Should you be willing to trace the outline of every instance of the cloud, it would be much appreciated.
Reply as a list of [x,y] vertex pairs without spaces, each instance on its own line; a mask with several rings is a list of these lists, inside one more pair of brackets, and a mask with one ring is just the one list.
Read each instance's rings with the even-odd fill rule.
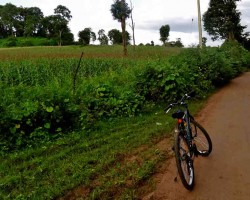
[[250,8],[250,1],[248,0],[244,0],[246,1],[242,1],[238,3],[238,9],[242,11],[247,10],[249,10]]
[[170,31],[177,32],[187,33],[196,32],[197,22],[196,20],[190,17],[191,18],[180,18],[164,20],[155,20],[145,21],[137,26],[138,29],[147,30],[155,30],[159,31],[160,27],[167,24],[170,26]]
[[[138,35],[138,42],[144,42],[142,43],[153,41],[160,43],[159,38],[159,30],[162,25],[170,24],[170,39],[173,40],[180,37],[185,44],[197,43],[198,37],[197,12],[197,0],[144,0],[131,0],[134,7],[133,14],[135,24],[136,32]],[[114,1],[112,0],[35,0],[0,0],[1,5],[10,2],[18,6],[28,7],[35,6],[39,7],[46,16],[53,14],[54,8],[60,4],[66,6],[70,10],[73,17],[69,24],[70,29],[75,36],[76,41],[78,38],[77,33],[87,27],[91,27],[94,32],[98,32],[98,30],[103,29],[107,32],[114,28],[121,29],[120,23],[114,20],[110,12],[110,8]],[[250,0],[243,0],[238,2],[237,7],[242,14],[241,17],[241,25],[250,25],[250,16],[249,12],[250,8]],[[203,14],[207,10],[210,0],[201,0],[201,13]],[[130,27],[127,26],[128,31],[131,33]],[[244,31],[250,31],[250,26]],[[127,24],[131,23],[130,19],[128,19]],[[202,34],[206,36],[206,31]],[[129,0],[126,2],[130,5]]]
[[244,27],[246,24],[247,28],[243,31],[249,32],[250,30],[249,23],[250,25],[250,16],[249,12],[250,8],[250,0],[243,0],[245,1],[241,1],[237,4],[237,8],[241,13],[241,23]]

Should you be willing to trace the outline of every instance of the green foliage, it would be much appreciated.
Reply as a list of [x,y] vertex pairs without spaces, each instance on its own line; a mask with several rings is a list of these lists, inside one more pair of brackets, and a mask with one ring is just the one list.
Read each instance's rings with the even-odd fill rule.
[[[140,114],[156,104],[176,99],[188,91],[195,90],[198,94],[198,98],[206,97],[214,88],[225,84],[249,68],[250,59],[249,52],[236,43],[225,43],[221,48],[185,49],[178,55],[167,58],[156,56],[147,59],[133,58],[128,59],[110,58],[84,58],[75,79],[76,87],[73,94],[73,82],[72,78],[75,70],[75,66],[78,60],[70,58],[36,59],[13,61],[1,61],[0,70],[0,132],[1,150],[6,151],[39,145],[56,139],[70,130],[81,129],[87,131],[95,129],[98,122],[104,120],[110,120],[119,117],[132,117]],[[153,49],[158,47],[146,47]],[[144,56],[148,56],[145,51]]]
[[[153,142],[161,140],[163,133],[170,131],[171,127],[166,123],[166,118],[173,122],[170,116],[165,116],[164,112],[160,112],[156,115],[154,111],[152,114],[103,122],[100,129],[91,132],[91,134],[85,134],[84,131],[74,131],[53,142],[45,144],[37,148],[29,148],[12,153],[4,154],[0,156],[1,185],[0,190],[0,196],[4,199],[54,199],[65,195],[69,191],[78,186],[83,185],[92,190],[86,191],[89,198],[94,197],[97,199],[106,199],[113,196],[113,191],[119,191],[119,196],[125,189],[138,185],[154,172],[154,164],[167,153],[157,149]],[[141,144],[145,147],[138,152],[137,149]],[[138,159],[130,159],[135,152]],[[155,126],[157,122],[164,124],[164,126]],[[154,110],[161,110],[160,107]]]
[[210,81],[204,80],[203,76],[196,66],[190,66],[191,63],[188,63],[183,60],[189,57],[185,57],[192,52],[186,51],[178,56],[173,57],[165,63],[161,60],[158,62],[154,68],[151,66],[142,74],[137,85],[137,90],[138,88],[139,93],[145,97],[147,101],[159,102],[160,101],[172,101],[179,98],[188,91],[195,90],[200,94],[200,97],[202,97],[211,90],[211,86]]
[[[161,111],[162,104],[169,100],[177,98],[187,91],[194,90],[198,92],[198,98],[203,98],[216,87],[226,83],[232,78],[250,68],[250,54],[236,43],[225,43],[221,48],[183,49],[180,54],[167,58],[165,51],[171,52],[175,48],[151,47],[139,47],[131,57],[125,58],[97,58],[85,57],[80,66],[76,79],[76,90],[73,94],[72,76],[79,59],[69,58],[60,58],[60,56],[78,55],[79,47],[42,48],[42,54],[35,53],[38,47],[26,48],[1,49],[1,56],[13,55],[0,61],[0,155],[0,165],[1,179],[0,196],[5,199],[53,199],[65,195],[65,192],[80,185],[85,185],[88,197],[98,199],[119,197],[123,192],[124,198],[137,197],[130,191],[123,191],[129,188],[135,188],[148,178],[154,171],[155,164],[167,154],[155,146],[155,142],[161,140],[163,136],[172,129],[173,121]],[[83,48],[89,52],[93,51],[98,54],[107,53],[107,47],[88,46]],[[117,46],[109,47],[109,55],[120,50]],[[50,54],[49,58],[40,59]],[[17,149],[13,154],[9,151]],[[137,149],[141,144],[144,148]],[[16,60],[14,54],[19,54]],[[191,105],[191,111],[195,108]]]
[[238,43],[236,41],[232,41],[232,42],[227,41],[222,45],[221,49],[224,53],[227,60],[228,59],[230,63],[231,63],[234,70],[235,70],[237,75],[244,71],[246,67],[247,68],[250,69],[250,52],[245,49]]
[[80,31],[79,31],[78,35],[79,39],[79,43],[83,45],[89,45],[90,43],[91,38],[94,42],[96,39],[96,37],[94,31],[93,33],[91,28],[85,28],[84,30]]
[[2,44],[3,47],[13,47],[17,46],[17,39],[13,36],[14,37],[10,37],[5,40]]
[[108,45],[108,39],[107,35],[106,35],[104,30],[102,29],[101,28],[98,32],[98,39],[100,43],[100,45]]
[[237,10],[237,2],[241,0],[220,1],[222,0],[210,0],[209,6],[208,10],[204,13],[203,17],[204,25],[205,30],[210,34],[208,35],[214,36],[211,38],[215,40],[218,39],[224,39],[233,40],[236,36],[236,38],[241,36],[243,31],[245,27],[240,25],[240,17],[241,13]]
[[126,0],[115,0],[113,4],[111,6],[111,10],[110,10],[114,19],[117,20],[119,21],[117,22],[121,22],[122,34],[123,53],[124,56],[127,56],[127,43],[130,39],[128,34],[126,30],[126,19],[129,18],[130,14],[132,10],[131,10],[126,2]]
[[131,10],[125,0],[115,0],[113,4],[111,6],[111,10],[110,10],[112,15],[114,19],[120,21],[118,22],[122,22],[122,18],[124,17],[125,19],[129,17],[131,12]]
[[[37,7],[25,8],[27,7],[18,7],[10,3],[8,3],[0,7],[0,20],[1,18],[0,27],[0,31],[1,39],[11,37],[43,37],[48,39],[53,38],[53,40],[56,40],[59,45],[64,44],[72,44],[74,39],[72,34],[68,26],[68,24],[72,16],[70,14],[70,10],[64,6],[58,5],[54,11],[54,15],[44,17],[42,11]],[[10,42],[3,45],[6,47],[17,46],[14,42]],[[19,46],[32,46],[30,42],[26,41],[25,43]]]
[[0,47],[21,47],[38,46],[56,46],[57,44],[57,42],[55,40],[51,39],[36,37],[9,37],[11,38],[0,39]]
[[[112,44],[121,44],[123,43],[122,32],[121,32],[117,29],[113,29],[108,32],[108,36]],[[126,31],[125,34],[126,32],[126,44],[129,44],[129,42],[131,38],[130,34]]]
[[160,33],[160,41],[162,41],[164,45],[168,39],[170,30],[170,26],[168,25],[165,25],[161,26],[161,27],[159,31]]

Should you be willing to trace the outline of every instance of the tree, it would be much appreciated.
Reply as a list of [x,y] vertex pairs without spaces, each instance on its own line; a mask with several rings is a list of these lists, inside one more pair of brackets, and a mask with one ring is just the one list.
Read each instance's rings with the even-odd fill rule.
[[[112,44],[123,44],[123,41],[122,34],[119,30],[115,29],[113,29],[108,32],[108,36]],[[129,42],[131,38],[130,34],[126,31],[125,33],[126,37],[126,45],[130,43]]]
[[0,39],[2,39],[8,37],[8,33],[6,29],[5,30],[5,26],[1,20],[0,21]]
[[22,7],[16,7],[15,12],[15,14],[13,16],[14,20],[13,21],[14,32],[16,37],[22,37],[24,35],[25,27],[25,19],[23,14],[24,8]]
[[160,32],[160,41],[162,41],[165,46],[166,41],[168,41],[169,34],[170,30],[170,26],[168,25],[163,25],[162,27],[161,25]]
[[116,29],[113,29],[108,32],[108,36],[111,42],[111,44],[121,44],[123,43],[122,36],[121,32],[120,31]]
[[73,43],[74,41],[74,36],[71,32],[70,29],[67,28],[62,35],[63,46],[64,45],[69,45]]
[[176,43],[175,41],[175,46],[178,47],[184,47],[183,42],[182,44],[181,38],[177,38]]
[[8,36],[13,35],[14,37],[15,29],[14,25],[16,24],[16,23],[18,12],[17,7],[14,5],[10,3],[7,3],[4,7],[3,5],[0,11],[1,21],[1,22],[3,25],[5,30],[4,31],[5,33],[6,31]]
[[79,43],[83,44],[84,45],[89,45],[90,43],[91,38],[93,41],[96,39],[96,36],[94,32],[93,33],[91,28],[85,28],[84,30],[80,31],[79,31],[78,35],[79,39]]
[[135,24],[133,18],[133,10],[134,8],[132,4],[132,1],[130,0],[131,14],[130,18],[131,16],[131,25],[130,26],[132,30],[132,35],[134,48],[135,50]]
[[54,10],[54,14],[61,16],[61,18],[67,21],[68,22],[70,21],[72,17],[71,15],[71,11],[66,7],[62,5],[58,5]]
[[248,50],[250,50],[250,32],[247,32],[241,35],[242,36],[236,35],[236,38],[241,45]]
[[90,36],[91,40],[94,42],[96,41],[96,34],[95,33],[91,31]]
[[2,19],[2,10],[4,6],[0,5],[0,39],[4,38],[8,36],[8,33],[5,27],[5,25]]
[[38,36],[52,38],[56,40],[60,46],[63,40],[68,41],[65,43],[73,42],[73,35],[70,31],[68,24],[72,17],[70,14],[70,10],[65,7],[66,6],[59,5],[54,11],[55,14],[50,16],[44,17],[42,11],[37,7],[23,8],[25,7],[17,7],[9,3],[4,6],[0,5],[0,34],[2,38],[10,36],[19,37],[25,36],[28,37],[34,37]]
[[46,29],[48,39],[49,38],[57,38],[59,46],[61,43],[61,38],[63,31],[67,29],[67,22],[64,20],[58,15],[51,15],[46,17],[45,17],[43,21],[43,24]]
[[98,39],[100,43],[100,45],[108,45],[108,37],[106,35],[104,30],[102,29],[98,31]]
[[43,18],[44,18],[42,11],[37,7],[32,7],[28,8],[24,8],[23,11],[23,15],[25,24],[24,31],[24,36],[45,36],[41,34],[43,28],[41,23]]
[[127,43],[126,36],[126,19],[129,18],[131,11],[128,5],[125,0],[116,0],[113,2],[115,3],[111,5],[111,10],[110,10],[114,19],[117,20],[119,21],[117,22],[121,22],[122,34],[122,39],[124,55],[126,56],[127,55],[127,51],[126,44]]
[[207,39],[206,37],[202,37],[202,46],[206,47]]
[[40,9],[36,7],[26,8],[21,7],[17,7],[11,4],[7,4],[3,6],[0,6],[0,31],[2,36],[5,37],[12,35],[16,37],[27,36],[45,36],[45,34],[41,35],[38,34],[44,33],[42,24],[43,14]]
[[243,30],[247,27],[241,26],[240,21],[240,17],[241,13],[237,10],[236,2],[241,1],[239,0],[210,0],[209,6],[207,11],[204,13],[203,17],[204,25],[204,29],[209,33],[207,34],[211,35],[213,40],[222,39],[226,39],[230,41],[235,39],[235,36],[239,37],[240,35],[241,37]]
[[53,17],[54,21],[54,25],[56,30],[59,34],[59,46],[61,46],[62,42],[62,35],[63,31],[68,30],[69,30],[68,25],[68,24],[72,17],[70,14],[71,12],[67,7],[60,5],[59,5],[54,9],[54,13],[55,15]]
[[182,44],[181,38],[177,38],[176,41],[170,41],[165,43],[165,46],[172,47],[180,47],[180,48],[184,47],[183,42]]

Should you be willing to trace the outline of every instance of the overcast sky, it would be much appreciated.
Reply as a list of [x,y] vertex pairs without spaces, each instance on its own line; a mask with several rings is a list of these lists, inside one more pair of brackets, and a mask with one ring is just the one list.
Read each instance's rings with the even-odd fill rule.
[[[170,24],[170,41],[180,38],[185,46],[187,46],[198,43],[197,0],[131,0],[134,8],[133,12],[133,16],[135,24],[135,34],[136,44],[142,43],[146,44],[152,41],[156,44],[162,44],[159,40],[160,37],[159,30],[162,25]],[[120,23],[114,20],[111,14],[110,9],[114,1],[112,0],[0,0],[0,4],[4,5],[7,3],[11,3],[17,6],[28,7],[39,7],[46,16],[54,14],[54,9],[59,5],[64,5],[71,11],[72,17],[69,26],[77,41],[77,33],[83,29],[89,27],[97,34],[98,30],[103,29],[108,33],[108,31],[115,28],[121,30]],[[238,9],[242,14],[241,18],[242,18],[241,24],[249,27],[244,31],[250,31],[250,0],[242,0],[238,5]],[[209,0],[200,0],[201,11],[202,15],[208,8]],[[219,45],[221,41],[212,42],[206,32],[203,31],[203,36],[208,38],[208,44],[214,46]],[[132,21],[128,18],[127,23],[127,30],[132,36],[132,31],[129,25]],[[130,6],[130,0],[126,1]]]

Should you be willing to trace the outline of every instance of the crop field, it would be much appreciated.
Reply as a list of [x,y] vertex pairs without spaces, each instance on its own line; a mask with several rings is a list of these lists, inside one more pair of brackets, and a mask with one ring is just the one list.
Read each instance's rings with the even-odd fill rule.
[[[1,130],[7,134],[3,137],[8,139],[2,148],[8,148],[7,143],[12,146],[14,142],[18,148],[29,144],[25,144],[26,139],[32,141],[31,137],[36,137],[44,131],[61,133],[61,131],[70,129],[74,126],[88,129],[95,125],[95,121],[100,118],[110,118],[118,116],[131,116],[135,115],[142,105],[145,98],[138,94],[136,90],[143,90],[136,86],[139,82],[140,76],[150,63],[164,62],[169,55],[174,54],[181,50],[177,49],[165,49],[161,47],[149,48],[141,48],[131,51],[131,56],[124,58],[119,55],[122,51],[120,46],[108,47],[94,47],[42,47],[1,49],[0,74],[2,94],[1,105],[3,118],[2,119]],[[80,57],[82,51],[83,57],[80,63]]]
[[[27,47],[5,48],[0,48],[0,60],[21,60],[32,59],[45,58],[49,59],[56,58],[79,58],[83,51],[86,57],[91,58],[123,58],[123,51],[122,46],[118,45],[114,45],[112,46],[83,46],[85,47],[77,46],[66,46],[58,47],[54,46],[48,47]],[[133,58],[138,59],[138,58],[145,59],[154,58],[173,55],[181,51],[181,48],[164,48],[160,46],[137,46],[134,50],[133,46],[128,46],[128,60]]]
[[[169,116],[165,116],[163,110],[167,102],[177,99],[187,91],[194,90],[198,93],[197,97],[191,105],[192,112],[197,112],[206,98],[217,88],[227,83],[232,79],[250,68],[250,53],[235,44],[227,44],[220,48],[191,49],[169,48],[157,46],[139,46],[135,48],[129,45],[127,57],[122,57],[122,46],[88,46],[5,48],[0,49],[0,197],[4,199],[59,199],[64,196],[81,197],[88,199],[127,199],[136,198],[138,194],[137,188],[149,180],[158,162],[170,156],[167,151],[157,149],[155,144],[165,137],[170,137],[170,133],[173,127],[173,122]],[[80,56],[83,51],[83,56],[80,63]]]

